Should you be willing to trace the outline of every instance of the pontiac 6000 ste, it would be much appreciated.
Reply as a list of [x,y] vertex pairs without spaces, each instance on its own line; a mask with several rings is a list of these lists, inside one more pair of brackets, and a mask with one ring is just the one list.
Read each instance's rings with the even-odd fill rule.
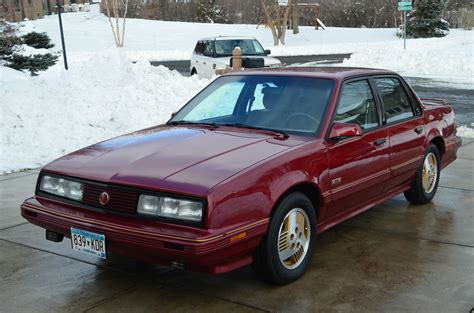
[[222,273],[250,264],[264,279],[279,284],[289,283],[302,275],[310,264],[318,234],[400,193],[412,204],[425,204],[435,196],[442,169],[455,160],[461,141],[456,135],[456,123],[452,108],[440,99],[420,99],[398,74],[384,70],[349,68],[305,68],[301,67],[237,72],[219,77],[192,99],[165,124],[117,137],[69,154],[45,166],[39,174],[35,195],[22,204],[22,217],[46,229],[47,240],[58,241],[70,236],[73,249],[105,258],[111,253],[123,254],[150,262],[192,270]]

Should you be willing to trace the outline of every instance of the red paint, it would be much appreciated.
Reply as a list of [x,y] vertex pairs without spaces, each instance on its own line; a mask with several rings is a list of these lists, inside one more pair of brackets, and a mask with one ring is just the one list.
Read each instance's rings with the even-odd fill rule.
[[361,136],[363,132],[360,126],[356,124],[345,123],[335,122],[332,127],[331,130],[329,137],[330,138],[348,137]]
[[[71,226],[104,234],[110,251],[166,265],[174,261],[184,263],[186,269],[216,273],[228,271],[250,263],[252,254],[266,232],[274,204],[289,190],[304,185],[314,191],[311,195],[318,206],[318,233],[323,231],[409,188],[427,145],[435,140],[440,145],[443,168],[456,159],[456,152],[461,140],[455,134],[454,114],[450,105],[435,99],[415,100],[422,110],[421,116],[363,133],[360,127],[349,124],[332,125],[331,118],[336,107],[339,93],[345,80],[376,75],[399,76],[392,72],[377,70],[338,68],[319,69],[300,68],[292,69],[248,72],[248,75],[280,75],[330,78],[336,81],[335,91],[322,124],[321,138],[290,135],[289,139],[275,138],[271,133],[227,127],[220,128],[183,126],[159,126],[115,138],[69,154],[45,166],[41,171],[118,185],[206,199],[205,224],[201,227],[180,225],[108,213],[101,213],[37,195],[25,201],[22,206],[22,216],[34,224],[69,236]],[[335,135],[351,137],[335,141],[329,138]],[[414,131],[418,127],[422,127],[421,134]],[[244,231],[246,236],[236,236]]]

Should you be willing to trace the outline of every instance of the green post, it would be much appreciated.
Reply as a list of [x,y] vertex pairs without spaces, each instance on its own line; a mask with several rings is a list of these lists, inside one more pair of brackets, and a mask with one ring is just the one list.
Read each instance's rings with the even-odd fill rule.
[[404,12],[404,30],[403,34],[404,40],[404,50],[406,50],[406,38],[407,22],[407,15],[406,10],[402,11]]

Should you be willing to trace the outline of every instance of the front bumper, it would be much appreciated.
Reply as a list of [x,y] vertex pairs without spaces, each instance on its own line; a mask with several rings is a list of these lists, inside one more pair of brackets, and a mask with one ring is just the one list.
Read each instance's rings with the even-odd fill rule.
[[269,219],[250,222],[244,225],[238,225],[232,229],[206,230],[180,225],[175,225],[143,219],[119,216],[114,214],[97,212],[48,199],[34,197],[26,200],[21,206],[21,213],[24,218],[36,225],[62,234],[69,238],[71,227],[87,230],[105,235],[107,249],[107,253],[116,253],[156,264],[168,266],[178,263],[188,270],[215,273],[227,272],[251,263],[253,251],[258,247],[261,238],[267,231]]

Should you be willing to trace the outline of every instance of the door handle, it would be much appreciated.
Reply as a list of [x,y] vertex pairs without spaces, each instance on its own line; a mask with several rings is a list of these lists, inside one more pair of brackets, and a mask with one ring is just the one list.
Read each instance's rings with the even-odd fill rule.
[[380,146],[386,143],[386,139],[380,139],[375,141],[374,140],[374,145],[376,146]]
[[423,130],[423,127],[421,126],[417,127],[416,127],[414,131],[418,134],[421,134]]
[[206,62],[203,62],[203,64],[206,64]]

